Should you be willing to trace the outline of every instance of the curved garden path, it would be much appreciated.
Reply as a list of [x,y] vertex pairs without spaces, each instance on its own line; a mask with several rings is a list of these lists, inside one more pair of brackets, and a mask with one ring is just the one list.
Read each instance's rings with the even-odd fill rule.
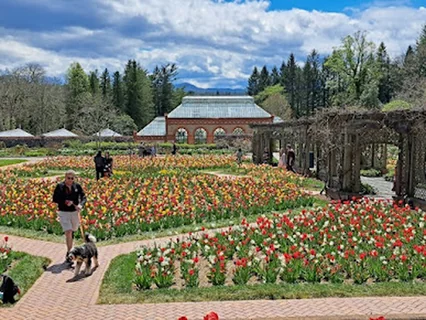
[[191,319],[202,319],[204,315],[213,310],[219,314],[221,320],[226,319],[356,319],[368,319],[372,315],[384,315],[388,319],[426,319],[426,297],[395,297],[373,298],[333,298],[297,300],[273,300],[179,303],[144,304],[126,305],[96,305],[99,292],[100,284],[111,260],[118,255],[132,252],[141,245],[150,245],[169,240],[169,237],[160,239],[140,241],[99,247],[100,266],[91,276],[75,282],[66,282],[73,277],[73,270],[64,268],[62,262],[64,258],[64,244],[60,244],[37,240],[33,240],[9,235],[9,241],[14,250],[27,252],[33,255],[45,256],[52,260],[51,264],[43,274],[15,306],[0,309],[0,319],[4,320],[33,319],[64,319],[80,317],[87,319],[166,319],[175,320],[184,315]]

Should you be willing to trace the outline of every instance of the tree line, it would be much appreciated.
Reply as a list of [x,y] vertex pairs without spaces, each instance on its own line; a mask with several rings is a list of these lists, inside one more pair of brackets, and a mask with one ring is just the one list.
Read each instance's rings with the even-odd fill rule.
[[289,57],[279,68],[275,66],[270,70],[265,66],[261,68],[254,67],[253,71],[248,80],[247,93],[255,97],[255,101],[270,112],[283,118],[299,117],[312,115],[316,109],[332,107],[338,107],[386,108],[407,108],[426,105],[426,24],[422,29],[416,44],[408,47],[404,55],[392,59],[387,51],[386,45],[382,42],[377,46],[372,42],[368,41],[366,33],[357,32],[344,38],[338,48],[334,48],[333,52],[328,56],[322,58],[315,49],[307,56],[302,67],[297,61],[293,53]]
[[33,134],[37,135],[63,127],[81,134],[91,135],[105,128],[109,128],[123,134],[130,135],[135,130],[142,128],[157,116],[162,116],[180,104],[185,93],[183,89],[174,89],[173,82],[177,75],[178,70],[176,64],[167,64],[157,67],[150,73],[134,60],[129,60],[125,66],[123,74],[118,71],[112,73],[106,68],[100,73],[96,70],[86,72],[79,63],[72,63],[67,72],[65,82],[55,79],[47,78],[45,70],[38,64],[29,64],[3,73],[0,77],[0,131],[21,128]]

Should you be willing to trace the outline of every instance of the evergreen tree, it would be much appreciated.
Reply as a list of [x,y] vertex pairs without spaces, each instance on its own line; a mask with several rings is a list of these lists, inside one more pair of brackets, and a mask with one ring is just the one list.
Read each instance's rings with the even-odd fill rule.
[[141,68],[135,60],[129,60],[126,66],[123,80],[126,87],[126,96],[125,111],[135,122],[138,128],[142,128],[152,120],[155,114],[152,94],[151,83],[147,76],[146,71]]
[[285,61],[283,61],[280,68],[280,84],[284,89],[286,84],[286,79],[285,79],[287,72],[287,65]]
[[82,103],[89,93],[90,89],[89,80],[87,75],[79,63],[72,63],[67,73],[67,81],[66,85],[67,89],[66,110],[66,128],[72,130],[76,121],[79,117],[80,112],[82,107]]
[[303,89],[301,93],[302,93],[302,109],[301,113],[304,115],[309,115],[314,108],[314,106],[312,106],[312,102],[313,102],[311,97],[313,93],[313,75],[311,63],[309,59],[310,58],[308,58],[303,68],[303,82],[302,87]]
[[391,79],[391,65],[390,58],[388,55],[385,44],[381,42],[377,51],[376,58],[379,75],[378,93],[378,97],[381,103],[386,104],[391,101],[393,93]]
[[124,89],[122,79],[120,74],[117,70],[113,75],[112,96],[112,101],[114,106],[119,110],[123,112],[125,111],[125,102]]
[[278,84],[280,84],[280,75],[278,70],[276,66],[274,66],[271,72],[270,79],[269,81],[270,85],[274,86]]
[[251,75],[248,80],[248,84],[247,91],[248,95],[253,96],[257,95],[260,92],[259,87],[259,78],[260,76],[257,67],[254,67],[253,71]]
[[263,67],[260,73],[259,80],[258,90],[261,91],[262,91],[271,84],[270,83],[269,71],[268,71],[266,66],[263,66]]
[[296,104],[297,104],[297,67],[295,58],[293,53],[291,53],[288,60],[287,65],[285,69],[284,79],[285,79],[284,85],[287,95],[290,106],[292,108],[294,116],[298,117],[299,115]]
[[166,113],[170,112],[175,107],[173,104],[173,92],[174,90],[172,82],[176,79],[177,73],[177,68],[175,64],[167,64],[160,67],[156,66],[151,77],[153,93],[155,107],[157,116],[162,116]]
[[89,79],[90,91],[92,94],[93,95],[97,95],[99,92],[100,87],[99,83],[98,72],[96,69],[95,71],[91,71],[89,75]]
[[408,46],[404,59],[404,64],[403,62],[404,67],[406,67],[411,64],[414,63],[415,55],[414,51],[411,45],[409,46]]
[[421,77],[426,77],[426,24],[425,24],[422,29],[421,33],[417,41],[416,42],[416,63],[419,68],[419,73]]
[[101,76],[100,82],[100,86],[103,99],[107,101],[112,101],[111,79],[107,68],[105,68],[105,69]]

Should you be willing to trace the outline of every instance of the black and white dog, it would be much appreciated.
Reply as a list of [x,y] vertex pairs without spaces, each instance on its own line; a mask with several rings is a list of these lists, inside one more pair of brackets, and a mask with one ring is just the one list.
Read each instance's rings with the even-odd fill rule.
[[91,264],[93,259],[95,269],[99,266],[98,259],[98,253],[96,245],[95,246],[96,239],[93,235],[86,233],[85,236],[85,241],[86,243],[81,246],[76,247],[72,248],[68,255],[69,259],[76,262],[75,275],[76,277],[80,273],[80,269],[84,261],[85,264],[85,275],[87,276],[91,274]]

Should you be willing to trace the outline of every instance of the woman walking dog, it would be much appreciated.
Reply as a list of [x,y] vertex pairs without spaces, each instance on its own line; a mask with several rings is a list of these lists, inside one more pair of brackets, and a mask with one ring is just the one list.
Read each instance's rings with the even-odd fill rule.
[[80,184],[76,183],[75,180],[76,176],[74,170],[68,170],[65,175],[65,181],[57,184],[53,196],[53,202],[58,203],[58,213],[61,225],[65,234],[67,250],[66,257],[66,262],[73,264],[68,255],[73,246],[73,242],[74,234],[78,229],[80,225],[80,212],[87,200],[84,192]]

